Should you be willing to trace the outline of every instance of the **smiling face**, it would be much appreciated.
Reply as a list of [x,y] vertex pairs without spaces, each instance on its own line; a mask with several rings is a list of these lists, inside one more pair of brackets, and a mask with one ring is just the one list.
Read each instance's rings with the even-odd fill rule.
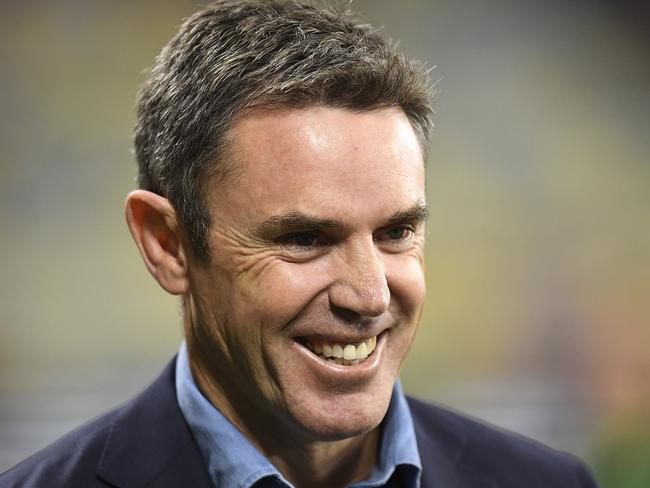
[[211,400],[244,431],[255,437],[279,432],[323,441],[358,436],[378,426],[385,414],[399,369],[413,339],[421,313],[425,293],[423,259],[425,204],[423,159],[417,139],[405,114],[397,109],[356,112],[342,109],[320,107],[303,109],[255,110],[241,118],[232,128],[233,153],[240,172],[215,185],[207,197],[213,221],[209,236],[212,253],[211,263],[190,265],[190,291],[186,299],[188,345],[194,373]]

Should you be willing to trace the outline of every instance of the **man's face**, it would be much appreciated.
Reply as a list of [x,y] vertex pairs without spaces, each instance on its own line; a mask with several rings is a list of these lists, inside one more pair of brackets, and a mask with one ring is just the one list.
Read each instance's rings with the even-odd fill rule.
[[425,201],[423,160],[417,139],[404,113],[396,108],[362,112],[323,107],[318,108],[252,111],[233,125],[234,157],[240,173],[216,185],[207,196],[213,220],[209,237],[212,250],[211,264],[192,269],[192,308],[207,338],[211,380],[228,410],[277,421],[278,430],[289,426],[301,434],[328,440],[351,437],[374,429],[384,417],[399,369],[413,339],[421,313],[425,292],[423,260]]

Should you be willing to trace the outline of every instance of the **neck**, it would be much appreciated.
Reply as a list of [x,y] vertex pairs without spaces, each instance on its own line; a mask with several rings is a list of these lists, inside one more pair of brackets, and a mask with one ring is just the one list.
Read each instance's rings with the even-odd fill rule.
[[269,459],[288,480],[296,487],[344,487],[367,478],[375,464],[378,450],[379,432],[379,426],[366,434],[354,438],[330,442],[314,442],[307,446],[293,446],[293,449],[268,455]]
[[380,433],[380,426],[375,428],[369,432],[353,437],[340,440],[321,440],[305,432],[277,414],[262,413],[240,403],[234,408],[224,391],[211,381],[211,375],[208,369],[204,369],[195,361],[190,361],[193,376],[199,388],[215,407],[237,427],[258,450],[263,453],[285,478],[298,488],[307,487],[344,487],[367,478],[376,462]]

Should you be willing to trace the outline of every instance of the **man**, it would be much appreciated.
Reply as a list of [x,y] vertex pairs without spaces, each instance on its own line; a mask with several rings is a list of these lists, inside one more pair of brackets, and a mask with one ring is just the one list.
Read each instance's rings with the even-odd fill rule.
[[423,486],[440,487],[585,487],[596,485],[579,463],[568,456],[404,396],[396,379],[419,322],[425,294],[423,259],[425,204],[424,160],[431,123],[428,82],[422,68],[399,55],[376,32],[344,14],[288,1],[219,1],[189,18],[161,53],[140,94],[135,139],[140,189],[128,195],[126,206],[127,223],[149,272],[167,292],[182,296],[186,342],[161,377],[138,398],[69,435],[3,475],[2,486],[335,487]]

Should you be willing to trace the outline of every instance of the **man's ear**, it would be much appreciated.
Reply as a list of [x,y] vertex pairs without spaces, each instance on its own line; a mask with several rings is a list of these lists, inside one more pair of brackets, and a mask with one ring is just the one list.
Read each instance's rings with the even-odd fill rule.
[[128,226],[147,268],[163,289],[172,294],[178,295],[186,292],[188,288],[188,279],[187,260],[180,229],[174,209],[166,198],[151,192],[143,190],[137,190],[130,193],[127,197],[125,207],[125,214]]

